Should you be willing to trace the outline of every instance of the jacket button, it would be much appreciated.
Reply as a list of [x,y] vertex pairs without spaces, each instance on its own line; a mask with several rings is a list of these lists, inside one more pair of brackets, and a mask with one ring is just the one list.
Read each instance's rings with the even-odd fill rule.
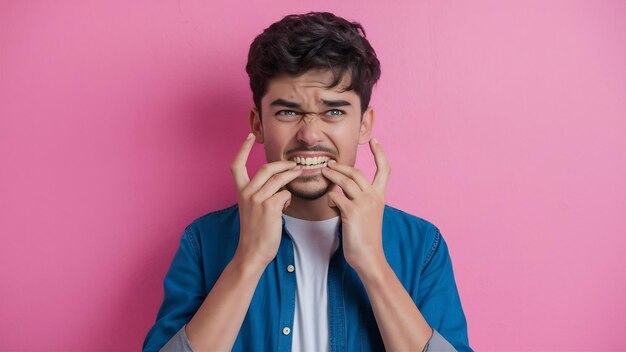
[[287,271],[291,273],[292,271],[293,273],[295,269],[294,265],[288,265],[287,267]]
[[283,330],[283,334],[285,335],[289,335],[291,330],[290,329],[289,327],[284,327]]

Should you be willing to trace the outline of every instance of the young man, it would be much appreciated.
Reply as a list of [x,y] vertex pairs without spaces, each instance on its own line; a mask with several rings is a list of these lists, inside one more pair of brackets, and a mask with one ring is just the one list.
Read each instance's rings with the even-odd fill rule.
[[[197,218],[185,230],[178,250],[164,281],[165,295],[155,323],[145,339],[144,351],[182,351],[381,351],[469,351],[466,321],[457,290],[447,246],[437,227],[425,220],[385,205],[384,194],[390,170],[380,145],[372,136],[374,113],[369,104],[372,88],[380,76],[379,62],[361,26],[328,13],[309,13],[304,15],[290,15],[273,24],[255,39],[250,48],[247,67],[255,105],[250,114],[251,133],[243,144],[231,167],[238,194],[238,204]],[[358,145],[368,142],[378,168],[372,183],[360,171],[354,168]],[[268,162],[250,180],[245,165],[254,142],[263,144]]]

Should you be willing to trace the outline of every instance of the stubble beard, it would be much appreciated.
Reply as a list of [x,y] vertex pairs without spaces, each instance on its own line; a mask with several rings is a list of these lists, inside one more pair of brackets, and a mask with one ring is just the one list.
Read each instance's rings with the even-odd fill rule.
[[[321,175],[311,175],[309,176],[300,176],[295,180],[286,185],[286,189],[294,196],[302,199],[312,201],[320,198],[332,190],[333,183],[329,181]],[[318,187],[313,188],[312,185],[307,184],[319,178],[317,177],[321,177],[325,182],[326,186],[321,185]],[[294,186],[293,183],[295,181],[303,184],[300,186]]]

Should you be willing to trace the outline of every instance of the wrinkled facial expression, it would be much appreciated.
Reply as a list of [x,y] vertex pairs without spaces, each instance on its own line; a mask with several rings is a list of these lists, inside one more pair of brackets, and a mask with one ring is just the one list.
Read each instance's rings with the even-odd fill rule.
[[325,88],[334,78],[330,71],[312,70],[298,77],[285,75],[276,77],[269,82],[268,91],[261,101],[262,117],[253,129],[257,134],[257,141],[264,143],[266,157],[268,162],[283,160],[293,160],[304,168],[303,174],[288,184],[287,188],[294,196],[311,200],[319,198],[329,191],[333,184],[321,174],[321,168],[326,166],[329,159],[335,159],[338,163],[353,166],[355,162],[358,144],[369,141],[369,125],[361,121],[360,97],[353,91],[341,91],[348,85],[349,76],[345,76],[343,81],[337,86],[329,89]]

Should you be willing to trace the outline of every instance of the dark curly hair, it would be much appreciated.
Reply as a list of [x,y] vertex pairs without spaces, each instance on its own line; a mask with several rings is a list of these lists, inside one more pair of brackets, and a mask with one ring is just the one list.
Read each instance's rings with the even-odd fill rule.
[[329,12],[311,12],[304,14],[287,15],[281,20],[271,25],[255,38],[250,46],[246,68],[250,81],[250,86],[253,93],[253,100],[257,109],[261,114],[261,99],[266,94],[269,80],[281,74],[296,76],[306,73],[309,69],[330,69],[335,80],[325,88],[332,88],[339,84],[346,73],[350,74],[350,83],[344,91],[354,90],[361,99],[361,115],[368,107],[373,86],[378,80],[381,74],[379,61],[374,50],[368,41],[362,25],[356,22],[350,22]]

